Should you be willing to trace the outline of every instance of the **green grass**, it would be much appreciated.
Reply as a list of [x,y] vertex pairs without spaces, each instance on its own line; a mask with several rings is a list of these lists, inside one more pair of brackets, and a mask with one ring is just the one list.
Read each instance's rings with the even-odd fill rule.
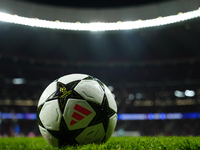
[[[91,144],[79,146],[65,148],[67,150],[76,150],[74,149],[83,150],[135,150],[199,150],[200,148],[200,137],[195,137],[189,136],[191,137],[114,137],[110,138],[108,142],[107,143],[98,145],[99,144]],[[0,150],[53,150],[58,150],[58,148],[54,148],[49,145],[42,137],[37,137],[31,138],[25,137],[22,137],[18,138],[0,138]],[[60,149],[64,150],[64,148]]]

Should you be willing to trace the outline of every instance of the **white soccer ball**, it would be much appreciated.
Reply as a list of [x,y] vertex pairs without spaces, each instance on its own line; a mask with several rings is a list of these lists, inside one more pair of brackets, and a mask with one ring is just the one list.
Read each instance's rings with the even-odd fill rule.
[[61,77],[50,84],[49,84],[42,94],[39,100],[37,110],[37,120],[40,132],[47,142],[51,145],[57,147],[63,147],[69,145],[83,144],[96,143],[105,143],[109,139],[113,132],[115,128],[117,121],[117,108],[115,100],[112,94],[106,85],[99,80],[91,76],[84,74],[71,74]]

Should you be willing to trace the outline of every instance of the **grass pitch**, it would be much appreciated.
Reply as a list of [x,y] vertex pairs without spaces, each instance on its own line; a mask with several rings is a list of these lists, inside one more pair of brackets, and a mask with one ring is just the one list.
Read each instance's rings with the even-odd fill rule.
[[[71,147],[61,148],[61,150],[72,150],[76,149],[81,150],[199,150],[200,148],[200,137],[195,137],[189,136],[191,137],[111,137],[106,144],[91,144],[79,146]],[[29,137],[22,137],[18,138],[0,138],[0,150],[59,150],[59,148],[56,148],[52,147],[41,137],[27,138]]]

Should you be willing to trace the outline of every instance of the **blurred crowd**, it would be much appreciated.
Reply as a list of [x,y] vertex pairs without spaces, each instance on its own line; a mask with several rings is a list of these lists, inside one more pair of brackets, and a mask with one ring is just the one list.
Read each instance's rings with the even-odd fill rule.
[[200,134],[200,124],[199,119],[187,119],[183,120],[153,120],[131,121],[118,121],[117,128],[116,126],[116,131],[122,129],[125,131],[137,131],[139,132],[141,136],[199,136]]
[[[0,111],[6,113],[36,113],[37,105],[39,98],[46,86],[56,79],[62,76],[73,73],[82,73],[91,75],[99,79],[107,85],[114,94],[118,108],[118,113],[149,113],[200,112],[200,73],[199,69],[200,63],[200,52],[198,48],[191,48],[193,39],[191,36],[195,30],[185,30],[182,23],[168,28],[150,28],[150,29],[125,32],[108,32],[99,34],[84,32],[79,33],[75,32],[69,32],[66,34],[52,30],[48,30],[25,27],[3,23],[1,23],[0,33],[0,40],[3,41],[0,45]],[[138,131],[142,136],[169,135],[200,135],[199,131],[200,127],[199,119],[188,119],[186,120],[160,120],[126,121],[118,121],[116,131],[121,131],[121,129],[128,131]],[[11,119],[2,119],[0,127],[0,136],[40,136],[36,120],[19,120],[13,118]],[[172,33],[178,37],[174,42],[172,39],[162,41],[162,38],[166,38],[167,33]],[[187,90],[192,90],[194,94],[189,96],[185,95],[174,95],[177,90],[181,93]],[[186,47],[180,43],[182,35],[184,39],[191,38],[186,42],[192,42]],[[171,45],[174,48],[163,47],[164,42],[173,43],[177,46]],[[17,32],[27,34],[27,40],[15,37],[20,37]],[[196,24],[191,22],[191,27],[196,26],[199,30],[199,20]],[[20,83],[15,81],[21,79]]]
[[[139,133],[138,136],[200,136],[200,123],[199,119],[185,119],[183,120],[145,120],[125,121],[118,121],[117,124],[115,131],[119,133],[118,136],[127,136],[119,131],[121,131],[121,130],[130,132],[134,131]],[[38,128],[36,120],[17,120],[19,121],[13,120],[2,120],[2,123],[0,131],[0,137],[5,137],[12,136],[10,137],[29,136],[27,137],[41,136],[41,135]],[[129,136],[131,136],[130,133]]]

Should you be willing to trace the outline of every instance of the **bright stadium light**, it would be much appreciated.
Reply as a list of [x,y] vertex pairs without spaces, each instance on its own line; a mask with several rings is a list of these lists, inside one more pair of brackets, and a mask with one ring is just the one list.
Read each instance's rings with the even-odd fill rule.
[[17,84],[17,85],[21,84],[25,84],[25,82],[26,82],[24,78],[15,78],[12,80],[13,84]]
[[164,17],[160,17],[152,19],[144,20],[131,21],[121,22],[120,21],[116,22],[106,22],[108,23],[102,22],[85,23],[75,22],[69,22],[53,21],[43,20],[35,18],[29,18],[15,15],[11,15],[6,13],[0,12],[0,21],[11,23],[24,25],[36,27],[48,28],[52,29],[69,30],[90,31],[101,31],[122,30],[128,30],[152,27],[170,24],[187,20],[195,18],[200,17],[200,8],[196,10],[184,13],[178,13],[177,15],[173,15]]
[[187,97],[191,97],[195,96],[195,91],[191,90],[187,90],[186,89],[185,94]]
[[181,97],[179,98],[184,97],[185,97],[185,95],[183,91],[176,90],[174,93],[174,95],[177,97]]

